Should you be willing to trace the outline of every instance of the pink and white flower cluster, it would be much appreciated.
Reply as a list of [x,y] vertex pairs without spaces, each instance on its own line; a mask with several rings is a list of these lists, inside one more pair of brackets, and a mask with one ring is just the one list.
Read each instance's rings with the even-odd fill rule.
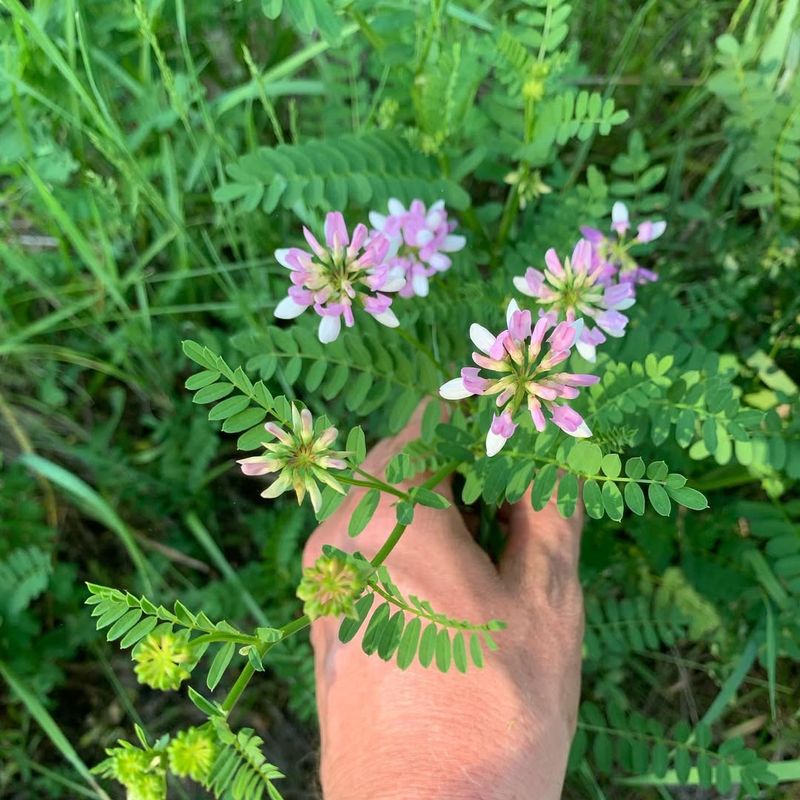
[[429,292],[429,279],[434,275],[449,269],[452,262],[447,254],[461,250],[466,244],[465,236],[452,234],[457,224],[449,219],[442,200],[435,202],[428,210],[422,200],[414,200],[407,210],[398,199],[393,198],[388,201],[388,216],[370,211],[369,218],[375,232],[388,237],[391,243],[387,263],[394,269],[401,270],[406,280],[404,287],[399,290],[400,296],[408,298],[415,296],[426,297]]
[[[606,336],[623,337],[629,320],[623,312],[636,302],[636,284],[657,279],[657,275],[637,265],[627,252],[633,245],[654,240],[664,232],[667,223],[646,221],[638,225],[637,236],[629,241],[625,238],[630,225],[627,209],[622,203],[614,203],[611,228],[618,236],[613,241],[594,228],[580,228],[585,237],[577,242],[570,257],[561,260],[553,247],[546,252],[544,270],[528,268],[523,276],[514,277],[513,284],[520,293],[534,299],[539,308],[535,325],[530,311],[521,309],[513,299],[507,309],[505,330],[495,336],[478,324],[471,325],[470,336],[478,351],[472,354],[476,367],[463,367],[460,376],[440,386],[440,396],[453,400],[474,396],[496,396],[495,404],[500,411],[494,415],[486,439],[487,456],[493,456],[499,452],[517,429],[516,412],[526,404],[536,431],[544,430],[548,420],[573,437],[589,437],[591,432],[583,417],[568,404],[579,396],[579,388],[599,382],[597,375],[553,371],[556,366],[569,358],[573,347],[587,360],[595,362],[597,347],[606,341]],[[543,354],[545,342],[550,348]]]
[[[618,201],[612,208],[612,237],[586,226],[570,257],[560,259],[554,248],[546,251],[544,269],[528,268],[524,275],[513,278],[514,287],[537,304],[538,318],[512,300],[507,308],[506,329],[495,336],[479,324],[472,324],[469,334],[478,351],[472,354],[476,367],[464,367],[459,376],[440,387],[441,396],[452,401],[472,396],[493,396],[498,410],[487,433],[486,448],[489,457],[498,453],[519,426],[514,416],[524,404],[537,431],[543,431],[549,421],[573,437],[591,437],[591,431],[581,415],[570,406],[581,388],[598,382],[598,375],[554,371],[557,366],[569,358],[574,347],[588,361],[596,361],[596,348],[610,337],[623,337],[629,321],[624,311],[636,303],[636,284],[657,280],[658,275],[636,264],[629,252],[633,246],[653,241],[664,233],[666,222],[646,220],[638,225],[635,238],[627,237],[631,224],[626,206]],[[449,220],[442,200],[427,208],[421,200],[413,200],[407,209],[397,198],[388,201],[388,215],[370,211],[371,230],[359,223],[350,236],[341,212],[330,212],[325,219],[325,246],[306,227],[302,229],[310,250],[292,247],[275,251],[277,261],[290,270],[291,288],[274,312],[277,317],[290,320],[311,307],[321,317],[318,334],[322,343],[332,342],[340,335],[342,324],[354,326],[357,306],[388,327],[398,327],[399,321],[391,307],[393,293],[403,297],[428,296],[430,277],[451,268],[450,254],[465,247],[465,237],[453,233],[457,223]],[[277,463],[274,455],[242,461],[244,470],[272,471]],[[298,480],[294,486],[299,496],[304,487],[316,499],[316,488]],[[288,472],[281,477],[288,487]]]
[[451,258],[446,254],[462,249],[466,238],[451,234],[457,223],[449,221],[442,201],[435,202],[428,211],[421,200],[413,200],[408,210],[395,198],[389,201],[389,216],[370,213],[373,231],[359,223],[350,236],[342,214],[338,211],[327,214],[324,227],[325,246],[304,226],[303,233],[310,250],[294,247],[275,250],[275,259],[290,271],[291,286],[286,297],[275,307],[275,317],[292,320],[311,307],[321,317],[318,333],[321,342],[333,342],[341,333],[342,321],[349,328],[355,324],[354,308],[359,306],[386,327],[397,327],[399,322],[392,308],[392,294],[397,293],[404,297],[428,295],[428,277],[451,267]]
[[576,350],[589,361],[596,361],[596,347],[606,341],[606,334],[615,337],[623,337],[629,318],[621,312],[635,304],[635,288],[632,282],[602,281],[606,268],[588,240],[582,239],[576,244],[571,257],[565,258],[563,264],[553,248],[545,253],[545,271],[529,267],[523,277],[514,277],[514,287],[523,294],[536,299],[541,308],[540,313],[548,316],[554,322],[562,319],[570,323],[582,317],[585,323],[576,342]]
[[506,316],[507,328],[495,336],[479,324],[470,326],[470,337],[479,352],[473,352],[473,361],[479,366],[462,368],[460,377],[449,381],[440,388],[440,395],[447,399],[462,399],[473,395],[496,396],[495,403],[500,412],[494,416],[486,438],[487,455],[492,456],[499,452],[518,427],[514,420],[514,413],[524,404],[530,413],[534,427],[539,431],[545,430],[546,424],[545,410],[553,423],[570,435],[581,438],[591,436],[591,432],[582,417],[566,402],[577,397],[580,387],[594,384],[599,380],[598,376],[555,371],[557,366],[568,359],[582,327],[581,320],[554,322],[549,314],[541,316],[533,325],[531,311],[522,310],[513,299],[508,306]]
[[276,260],[291,271],[292,284],[286,297],[276,307],[274,315],[285,320],[295,318],[311,306],[321,318],[318,334],[323,343],[334,341],[340,334],[342,319],[349,328],[354,325],[353,304],[357,302],[380,322],[389,327],[396,327],[400,324],[391,308],[390,293],[398,291],[405,283],[402,274],[389,268],[384,262],[390,246],[389,240],[382,236],[371,236],[363,223],[356,226],[351,240],[341,212],[332,212],[326,215],[324,247],[305,226],[303,232],[311,251],[293,247],[274,251]]
[[617,236],[613,239],[607,236],[601,230],[586,226],[581,227],[581,233],[591,244],[596,257],[604,265],[603,281],[612,280],[615,276],[620,282],[643,283],[657,281],[659,276],[654,272],[638,265],[629,252],[632,247],[638,244],[646,244],[660,237],[666,229],[666,222],[646,220],[638,224],[636,237],[628,239],[627,234],[631,226],[628,210],[624,203],[617,201],[612,208],[612,222],[610,227]]

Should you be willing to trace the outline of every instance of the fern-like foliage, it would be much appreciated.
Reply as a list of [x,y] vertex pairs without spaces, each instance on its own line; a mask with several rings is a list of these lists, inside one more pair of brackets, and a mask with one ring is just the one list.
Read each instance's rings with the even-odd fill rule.
[[[90,594],[85,603],[93,607],[92,616],[97,618],[97,630],[111,626],[107,636],[108,641],[114,641],[129,631],[120,643],[121,648],[128,647],[149,633],[156,624],[163,622],[211,637],[207,641],[223,640],[235,638],[244,642],[254,638],[238,630],[226,621],[212,622],[203,611],[196,613],[189,611],[179,600],[175,601],[172,612],[163,605],[156,605],[144,596],[137,597],[129,592],[91,583],[86,583]],[[274,629],[258,629],[266,632]],[[145,625],[139,625],[140,619]]]
[[442,177],[434,161],[410,148],[407,142],[395,134],[387,132],[338,135],[335,142],[315,141],[297,145],[280,145],[275,148],[263,148],[242,157],[227,167],[231,181],[218,188],[214,195],[216,202],[236,202],[243,211],[251,211],[259,207],[271,214],[279,204],[290,209],[301,201],[309,208],[341,209],[349,204],[384,206],[390,197],[397,197],[406,202],[418,197],[428,204],[442,198],[452,208],[463,209],[469,205],[469,196],[456,184]]
[[[614,100],[597,92],[577,91],[561,78],[567,67],[568,59],[559,49],[568,35],[568,20],[573,7],[562,0],[528,0],[511,21],[496,37],[492,54],[498,79],[508,90],[507,105],[525,108],[524,143],[514,148],[512,157],[535,166],[545,162],[555,145],[562,146],[574,137],[583,142],[596,133],[607,135],[613,127],[627,121],[628,112],[615,107]],[[498,122],[510,130],[514,123],[511,115],[495,113]]]
[[601,599],[593,594],[585,600],[586,622],[584,641],[584,658],[590,661],[600,662],[610,654],[618,655],[630,652],[642,652],[648,650],[658,650],[663,646],[672,646],[685,637],[688,629],[688,619],[676,604],[664,605],[645,595],[619,599],[612,597]]
[[[355,604],[356,617],[343,619],[339,631],[339,639],[344,643],[351,641],[366,622],[361,649],[369,655],[376,654],[386,662],[394,658],[399,669],[407,669],[415,660],[427,669],[434,661],[439,671],[446,672],[453,666],[460,672],[465,673],[471,664],[480,668],[484,662],[484,647],[494,651],[498,647],[490,633],[505,628],[505,623],[495,619],[481,625],[455,619],[434,610],[429,602],[410,595],[406,598],[392,581],[386,568],[381,566],[369,577],[367,591]],[[377,596],[379,604],[372,609]]]
[[523,27],[519,33],[520,39],[536,53],[536,57],[540,61],[546,56],[556,51],[568,36],[568,20],[572,10],[571,4],[562,0],[525,0],[525,7],[518,11],[516,15],[516,20]]
[[[614,776],[620,782],[643,786],[659,784],[669,775],[675,784],[700,786],[705,789],[714,788],[721,793],[729,792],[734,784],[740,784],[750,796],[758,796],[760,786],[773,786],[778,780],[769,770],[769,764],[744,744],[740,737],[725,740],[714,748],[711,727],[700,722],[693,730],[685,721],[680,721],[669,733],[659,720],[636,713],[629,714],[612,703],[604,710],[588,702],[581,705],[578,727],[570,756],[570,768],[575,769],[585,757],[599,774]],[[620,774],[637,776],[627,781]]]
[[244,334],[235,338],[234,344],[248,359],[246,369],[266,381],[277,372],[289,384],[303,387],[307,393],[317,393],[327,401],[340,397],[347,411],[366,417],[379,409],[385,410],[391,431],[396,433],[405,423],[424,394],[434,395],[442,380],[435,363],[424,354],[410,348],[396,336],[388,337],[367,319],[361,319],[359,331],[348,331],[334,342],[323,346],[310,329],[297,325],[289,329],[270,327],[265,334]]
[[792,221],[800,220],[800,172],[796,166],[800,155],[800,86],[788,61],[796,7],[786,3],[784,10],[763,50],[759,54],[757,38],[741,44],[729,33],[717,39],[719,70],[709,79],[708,87],[725,105],[729,113],[726,128],[737,155],[732,169],[749,189],[742,202],[748,207],[774,211]]
[[229,797],[233,800],[261,800],[265,791],[271,800],[282,800],[282,796],[272,781],[285,777],[276,767],[268,762],[262,751],[263,740],[247,727],[235,733],[222,717],[213,717],[211,721],[221,746],[204,784],[218,798]]
[[475,95],[487,70],[480,61],[471,55],[476,49],[470,47],[473,43],[469,38],[467,41],[454,43],[438,55],[415,80],[412,94],[419,131],[418,142],[423,151],[437,152],[446,143],[451,143],[463,133],[465,118],[473,106]]
[[[657,445],[663,444],[672,432],[677,443],[697,459],[712,456],[719,464],[726,464],[732,458],[734,442],[749,442],[761,423],[763,415],[755,409],[743,407],[739,399],[739,391],[732,381],[734,373],[721,367],[718,359],[699,363],[692,369],[680,369],[672,355],[659,357],[649,353],[644,363],[609,362],[605,365],[601,381],[589,391],[592,410],[589,415],[590,424],[596,423],[599,437],[606,430],[622,423],[633,424],[634,417],[640,419],[642,431],[649,428],[651,441]],[[685,366],[693,366],[690,359],[681,358]]]
[[242,450],[256,449],[264,437],[262,423],[268,412],[283,422],[290,418],[290,407],[284,397],[274,398],[262,381],[252,382],[241,368],[232,369],[223,358],[210,349],[187,339],[183,344],[183,352],[203,369],[186,380],[186,388],[194,391],[193,402],[202,405],[213,404],[208,414],[210,421],[221,421],[223,431],[230,433],[240,433],[237,445]]
[[0,622],[3,618],[14,616],[23,610],[47,588],[52,571],[52,562],[49,554],[39,547],[31,546],[18,548],[10,552],[5,559],[0,560],[0,584],[3,588],[0,594]]
[[180,732],[174,737],[164,735],[151,745],[142,728],[135,725],[139,745],[119,739],[118,746],[106,750],[107,758],[91,770],[96,774],[117,780],[124,785],[130,798],[146,798],[156,800],[167,797],[167,773],[183,778],[188,777],[201,784],[219,800],[261,800],[265,795],[273,800],[283,800],[273,781],[284,777],[283,773],[269,762],[262,751],[263,740],[247,727],[235,732],[221,715],[214,714],[204,726]]

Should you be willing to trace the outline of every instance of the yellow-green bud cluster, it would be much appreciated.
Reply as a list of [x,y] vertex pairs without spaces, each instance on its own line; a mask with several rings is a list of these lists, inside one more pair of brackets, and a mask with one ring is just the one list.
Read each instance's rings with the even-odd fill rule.
[[167,788],[166,781],[166,772],[161,753],[143,750],[124,741],[121,747],[113,748],[106,751],[109,757],[93,771],[116,780],[125,787],[127,800],[165,800]]
[[162,630],[151,633],[137,645],[131,656],[136,664],[134,670],[140,683],[162,691],[177,690],[182,682],[190,677],[190,672],[187,666],[192,660],[192,650],[187,638],[183,633],[176,633],[170,630]]
[[193,727],[178,733],[168,746],[167,751],[169,762],[170,771],[178,777],[188,777],[195,781],[202,783],[207,779],[218,750],[216,738],[212,730],[207,726]]
[[297,596],[304,601],[304,612],[311,620],[326,616],[355,616],[354,605],[365,585],[363,571],[349,561],[339,556],[321,555],[313,566],[304,569],[302,579],[297,591]]

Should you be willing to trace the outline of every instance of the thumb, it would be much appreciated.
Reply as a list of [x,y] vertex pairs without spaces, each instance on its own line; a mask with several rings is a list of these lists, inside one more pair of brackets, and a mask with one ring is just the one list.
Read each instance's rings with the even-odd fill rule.
[[524,602],[525,597],[540,597],[543,593],[549,595],[558,594],[577,579],[581,533],[583,522],[582,510],[579,506],[570,518],[562,517],[553,498],[541,511],[536,511],[531,504],[530,488],[521,501],[512,506],[509,517],[509,530],[506,548],[500,560],[499,569],[501,578],[508,588]]

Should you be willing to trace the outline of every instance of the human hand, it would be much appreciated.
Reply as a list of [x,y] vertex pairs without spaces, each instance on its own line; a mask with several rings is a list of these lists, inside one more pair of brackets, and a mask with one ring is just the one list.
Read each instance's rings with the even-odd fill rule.
[[[312,624],[311,639],[315,654],[316,684],[322,743],[321,778],[325,800],[461,799],[502,800],[549,800],[560,796],[579,701],[583,607],[577,568],[582,521],[578,515],[565,521],[552,503],[540,512],[533,511],[529,495],[509,510],[507,547],[497,567],[474,541],[455,505],[444,511],[416,506],[414,519],[386,562],[400,591],[428,599],[437,611],[478,622],[494,618],[505,620],[509,628],[494,635],[501,649],[486,656],[484,668],[443,674],[415,663],[403,672],[391,663],[364,654],[356,642],[343,646],[337,639],[339,620],[323,617]],[[307,541],[303,565],[313,564],[325,543],[372,558],[395,524],[395,512],[385,495],[370,524],[356,541],[348,537],[346,526],[362,493],[353,491],[343,504]],[[418,423],[413,422],[399,435],[375,446],[363,466],[374,474],[382,474],[391,457],[420,433]],[[449,482],[437,490],[452,500]]]

